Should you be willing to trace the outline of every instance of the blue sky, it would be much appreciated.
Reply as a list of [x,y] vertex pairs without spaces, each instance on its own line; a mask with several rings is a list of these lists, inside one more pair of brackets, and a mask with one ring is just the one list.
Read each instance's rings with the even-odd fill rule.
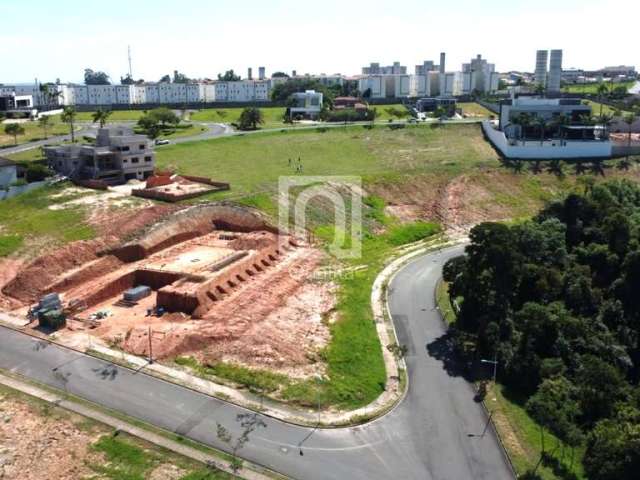
[[361,67],[372,61],[388,64],[396,60],[411,68],[424,60],[438,60],[439,51],[447,51],[447,70],[459,69],[461,63],[480,53],[494,63],[500,72],[514,69],[533,70],[536,48],[564,48],[564,67],[598,68],[605,65],[632,64],[639,66],[640,1],[636,0],[552,0],[435,1],[429,0],[342,1],[242,0],[236,1],[170,0],[64,0],[56,2],[40,0],[0,0],[2,26],[0,33],[0,83],[43,81],[81,81],[85,67],[106,71],[116,82],[127,70],[127,44],[132,47],[134,77],[154,80],[177,69],[191,77],[212,77],[231,67],[245,76],[247,67],[267,66],[267,74],[278,70],[317,73],[358,74]]

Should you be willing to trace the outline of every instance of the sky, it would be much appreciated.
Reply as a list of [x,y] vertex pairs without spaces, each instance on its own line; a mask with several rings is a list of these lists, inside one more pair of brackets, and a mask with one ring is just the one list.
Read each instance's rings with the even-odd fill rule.
[[249,66],[257,76],[258,66],[266,66],[267,75],[276,72],[359,74],[362,67],[374,61],[386,65],[399,60],[412,74],[415,65],[427,60],[438,62],[441,50],[447,53],[447,71],[459,70],[462,63],[479,54],[496,64],[497,71],[534,70],[536,49],[560,48],[564,50],[563,68],[597,69],[607,65],[640,65],[639,37],[640,1],[636,0],[483,0],[434,1],[430,0],[328,0],[310,2],[302,0],[208,0],[58,0],[0,0],[0,83],[44,81],[82,82],[84,68],[105,71],[115,83],[128,72],[127,47],[131,47],[134,78],[155,81],[176,69],[192,78],[215,78],[218,73],[233,69],[244,77]]

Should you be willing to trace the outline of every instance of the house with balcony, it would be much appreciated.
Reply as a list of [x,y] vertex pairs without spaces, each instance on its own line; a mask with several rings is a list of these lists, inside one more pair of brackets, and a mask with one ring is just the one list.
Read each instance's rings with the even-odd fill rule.
[[50,168],[60,174],[79,180],[101,180],[108,184],[121,184],[133,179],[144,180],[152,175],[155,167],[155,155],[150,140],[144,135],[133,134],[129,129],[121,127],[100,128],[94,145],[68,145],[45,147],[44,151]]

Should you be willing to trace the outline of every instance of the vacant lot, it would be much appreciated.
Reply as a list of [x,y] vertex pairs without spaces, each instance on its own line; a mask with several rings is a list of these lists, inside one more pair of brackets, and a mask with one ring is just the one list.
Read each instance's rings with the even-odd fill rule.
[[122,480],[219,480],[235,478],[217,470],[207,469],[205,466],[122,433],[115,437],[112,430],[104,425],[4,387],[0,387],[0,478],[11,480],[36,480],[45,479],[74,480],[85,479]]
[[[36,121],[22,122],[20,124],[25,130],[25,134],[16,136],[18,144],[39,140],[45,138],[45,131]],[[60,121],[58,116],[52,116],[47,131],[47,137],[59,135],[64,135],[69,133],[69,127]],[[0,147],[5,146],[10,146],[14,144],[14,137],[5,133],[5,127],[8,123],[0,123]],[[0,155],[2,151],[0,148]]]

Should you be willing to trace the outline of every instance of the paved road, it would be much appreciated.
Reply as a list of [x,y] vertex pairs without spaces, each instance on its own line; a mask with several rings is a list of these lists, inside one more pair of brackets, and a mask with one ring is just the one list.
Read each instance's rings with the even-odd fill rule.
[[640,81],[638,81],[629,89],[629,93],[634,94],[640,94]]
[[[314,431],[308,428],[294,426],[269,418],[264,418],[268,428],[256,432],[240,454],[248,459],[298,479],[344,479],[500,480],[513,478],[491,428],[483,438],[479,436],[486,424],[486,417],[480,406],[473,401],[473,390],[467,382],[451,373],[442,342],[445,329],[434,306],[434,288],[445,260],[461,252],[461,246],[431,254],[409,264],[395,278],[390,287],[390,307],[402,342],[408,346],[409,388],[407,396],[396,409],[380,419],[360,427]],[[0,328],[0,368],[7,369],[52,386],[67,390],[81,397],[199,441],[224,449],[216,436],[216,421],[237,434],[236,415],[246,410],[164,381],[67,350],[4,328]],[[303,441],[303,455],[299,455],[298,445]]]

